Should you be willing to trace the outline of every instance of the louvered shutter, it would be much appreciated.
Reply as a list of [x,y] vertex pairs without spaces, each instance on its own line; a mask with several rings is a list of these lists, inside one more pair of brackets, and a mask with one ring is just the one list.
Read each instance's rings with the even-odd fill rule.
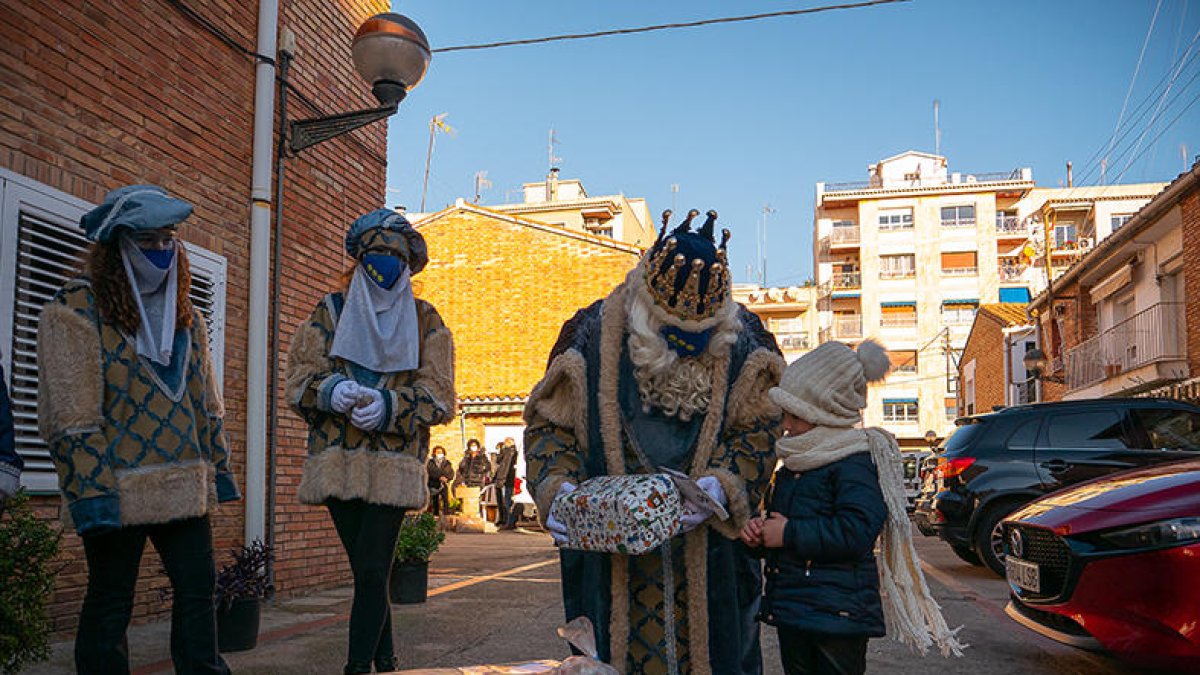
[[[0,260],[6,268],[13,261],[12,273],[0,275],[0,308],[6,316],[0,316],[0,343],[4,348],[13,409],[17,449],[26,462],[21,482],[29,489],[37,491],[57,491],[57,482],[46,444],[38,435],[37,422],[38,373],[36,356],[37,328],[41,308],[65,282],[78,273],[87,242],[78,226],[78,218],[90,206],[51,189],[7,173],[3,177],[3,210],[0,225]],[[207,321],[210,345],[218,383],[222,382],[223,372],[225,292],[227,261],[223,257],[188,243],[193,279],[190,297]]]

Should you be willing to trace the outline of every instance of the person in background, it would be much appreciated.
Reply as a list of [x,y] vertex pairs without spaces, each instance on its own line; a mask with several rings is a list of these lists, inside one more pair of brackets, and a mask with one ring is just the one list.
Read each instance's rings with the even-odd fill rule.
[[[752,518],[742,530],[742,542],[766,555],[766,591],[761,608],[761,619],[777,628],[783,665],[787,675],[818,673],[864,674],[868,638],[885,636],[885,615],[896,638],[923,653],[935,645],[945,655],[961,655],[962,646],[948,627],[925,582],[913,544],[906,507],[900,451],[893,436],[880,428],[860,428],[868,383],[883,380],[890,366],[889,355],[877,342],[867,340],[855,350],[840,342],[827,342],[786,367],[779,386],[770,390],[771,399],[783,409],[783,437],[775,445],[781,464],[768,505],[769,518]],[[878,564],[874,553],[877,538],[881,544]],[[887,591],[881,600],[880,585]]]
[[446,459],[444,446],[435,446],[426,467],[428,485],[431,497],[430,512],[435,515],[446,515],[449,511],[449,491],[455,475],[454,470],[450,462]]
[[458,467],[457,472],[456,483],[464,486],[481,488],[488,484],[491,478],[492,470],[491,463],[483,452],[480,442],[472,437],[467,444],[466,452]]
[[355,219],[345,239],[345,250],[356,263],[345,290],[327,294],[293,336],[288,356],[287,399],[311,427],[309,452],[298,494],[301,503],[326,505],[348,556],[354,580],[346,674],[397,670],[387,589],[394,550],[406,510],[422,510],[430,500],[426,467],[431,428],[455,417],[453,337],[433,305],[414,296],[412,278],[429,262],[425,240],[402,215],[380,208]]
[[176,673],[229,673],[228,667],[218,652],[214,599],[216,576],[210,518],[212,504],[241,498],[230,466],[228,444],[223,427],[223,401],[213,373],[206,322],[189,300],[191,277],[186,251],[175,228],[193,213],[192,205],[153,185],[133,185],[109,192],[101,205],[84,214],[80,224],[90,242],[85,274],[69,280],[41,310],[37,352],[39,373],[38,426],[56,466],[63,502],[82,543],[88,567],[88,580],[75,639],[75,668],[81,674],[130,672],[126,636],[145,544],[150,539],[158,553],[173,588],[171,654]]
[[0,505],[16,494],[20,487],[20,475],[23,468],[23,461],[16,451],[12,409],[3,368],[0,366]]
[[510,437],[499,444],[499,451],[492,480],[496,494],[498,509],[498,515],[497,524],[501,530],[510,530],[515,529],[515,524],[511,520],[516,473],[517,447],[514,439]]

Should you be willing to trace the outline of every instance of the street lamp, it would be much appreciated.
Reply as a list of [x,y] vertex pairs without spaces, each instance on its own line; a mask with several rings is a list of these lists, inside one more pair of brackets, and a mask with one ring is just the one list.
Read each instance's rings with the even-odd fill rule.
[[1024,366],[1030,376],[1027,382],[1037,379],[1050,382],[1059,383],[1063,383],[1064,379],[1061,377],[1048,375],[1045,374],[1049,366],[1049,360],[1044,352],[1039,348],[1035,348],[1025,352],[1023,359]]
[[[288,147],[293,153],[395,114],[408,92],[419,84],[426,74],[431,58],[429,43],[421,28],[409,18],[396,13],[383,13],[371,17],[359,27],[352,44],[352,56],[356,70],[362,78],[372,86],[372,93],[380,103],[379,107],[290,122],[286,122],[286,108],[281,104],[284,128],[288,135]],[[286,88],[288,67],[295,51],[284,46],[281,58],[281,84]]]

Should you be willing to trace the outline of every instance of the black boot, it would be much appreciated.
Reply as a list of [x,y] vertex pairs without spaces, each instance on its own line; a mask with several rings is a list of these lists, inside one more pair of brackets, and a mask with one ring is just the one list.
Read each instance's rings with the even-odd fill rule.
[[374,661],[375,671],[378,673],[387,673],[400,670],[399,669],[398,659],[394,656],[387,657],[376,657]]
[[343,670],[343,675],[349,675],[368,674],[372,672],[372,667],[370,662],[359,662],[349,661],[345,666]]

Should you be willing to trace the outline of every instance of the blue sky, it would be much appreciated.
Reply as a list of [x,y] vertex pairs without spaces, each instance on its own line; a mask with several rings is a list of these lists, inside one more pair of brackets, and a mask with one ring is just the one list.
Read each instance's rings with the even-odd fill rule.
[[[768,282],[773,285],[799,284],[810,275],[814,183],[865,180],[867,164],[908,149],[934,150],[932,101],[941,100],[942,149],[953,171],[986,172],[1030,166],[1039,185],[1056,186],[1065,181],[1065,161],[1074,161],[1076,178],[1099,170],[1086,163],[1112,135],[1158,0],[919,0],[874,8],[600,39],[435,55],[429,73],[390,122],[387,204],[419,208],[430,117],[443,112],[456,134],[437,137],[426,207],[432,211],[474,193],[474,174],[485,170],[494,186],[483,193],[483,205],[520,200],[519,185],[544,178],[547,168],[547,132],[556,129],[563,178],[580,178],[592,195],[619,193],[648,198],[653,214],[672,206],[671,184],[679,184],[678,210],[716,208],[734,236],[730,246],[735,279],[749,281],[764,204],[770,204]],[[417,0],[394,3],[395,10],[416,19],[436,47],[784,10],[826,3],[794,0],[633,2]],[[1150,94],[1200,29],[1200,1],[1163,0],[1128,106],[1130,112]],[[1127,171],[1121,182],[1170,180],[1185,167],[1179,146],[1187,144],[1189,158],[1200,154],[1200,106],[1198,102]],[[1145,136],[1142,147],[1200,92],[1200,54],[1180,75],[1167,99],[1182,92]],[[1113,152],[1131,157],[1149,114]],[[1126,166],[1123,159],[1110,162],[1109,181]]]

